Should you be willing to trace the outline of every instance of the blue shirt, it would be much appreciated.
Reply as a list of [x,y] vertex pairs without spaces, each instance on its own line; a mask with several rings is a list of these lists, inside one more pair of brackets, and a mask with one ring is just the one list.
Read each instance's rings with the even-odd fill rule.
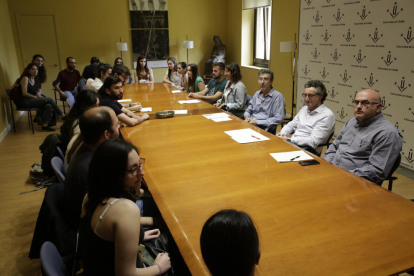
[[265,96],[263,96],[263,92],[260,90],[256,92],[249,104],[244,114],[245,118],[247,116],[257,121],[257,125],[263,126],[267,127],[273,125],[278,125],[282,123],[286,114],[285,107],[285,101],[283,95],[277,91],[273,89]]

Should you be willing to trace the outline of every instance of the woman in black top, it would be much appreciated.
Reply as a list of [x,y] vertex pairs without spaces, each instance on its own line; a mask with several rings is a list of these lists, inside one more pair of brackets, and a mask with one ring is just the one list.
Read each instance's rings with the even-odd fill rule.
[[48,97],[44,97],[41,95],[40,82],[38,76],[38,68],[35,63],[30,63],[25,69],[18,81],[21,87],[21,94],[16,102],[18,107],[27,108],[39,108],[43,110],[41,111],[43,124],[42,127],[42,131],[54,131],[55,129],[51,128],[49,125],[51,122],[53,114],[52,110],[55,112],[63,119],[66,117],[63,113],[52,99]]
[[110,139],[105,141],[96,149],[90,163],[88,175],[88,192],[83,205],[80,224],[80,246],[84,269],[83,275],[160,275],[170,269],[171,265],[168,253],[159,253],[152,266],[144,268],[138,256],[138,246],[140,242],[157,238],[161,234],[158,229],[143,232],[140,220],[140,211],[135,202],[135,196],[143,193],[140,189],[142,178],[144,174],[143,168],[145,159],[140,158],[137,148],[131,144],[121,139]]

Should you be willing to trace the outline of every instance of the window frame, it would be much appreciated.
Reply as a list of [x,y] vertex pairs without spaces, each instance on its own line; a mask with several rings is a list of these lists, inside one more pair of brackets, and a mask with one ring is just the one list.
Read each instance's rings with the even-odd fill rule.
[[[263,59],[256,58],[256,53],[257,27],[257,22],[258,12],[261,8],[264,10],[267,8],[270,10],[270,14],[269,18],[270,22],[270,27],[271,25],[271,19],[272,21],[271,10],[272,6],[266,6],[266,7],[256,8],[254,10],[254,31],[253,52],[253,65],[256,66],[265,68],[269,68],[270,54],[269,52],[269,59],[266,59],[266,43],[264,45],[264,56],[265,58]],[[269,49],[271,46],[271,30],[270,28],[269,33],[267,38],[269,41]]]

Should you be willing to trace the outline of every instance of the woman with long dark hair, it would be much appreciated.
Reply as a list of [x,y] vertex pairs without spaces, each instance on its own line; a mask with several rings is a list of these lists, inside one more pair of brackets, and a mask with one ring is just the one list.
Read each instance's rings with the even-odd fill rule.
[[238,63],[231,62],[226,64],[224,73],[227,80],[227,83],[223,93],[223,97],[217,101],[218,102],[214,105],[221,109],[228,111],[236,116],[244,119],[244,111],[246,107],[247,91],[246,87],[241,81],[242,77]]
[[188,89],[188,81],[187,68],[187,64],[184,62],[179,62],[177,65],[177,71],[179,74],[181,79],[180,84],[181,89],[186,90]]
[[114,67],[117,65],[123,65],[123,60],[121,59],[123,58],[117,57],[114,62]]
[[134,195],[140,190],[142,178],[144,174],[143,170],[145,159],[140,157],[137,147],[121,139],[110,139],[105,141],[96,149],[90,163],[88,177],[88,192],[85,198],[80,223],[80,247],[83,259],[84,275],[160,275],[170,269],[171,265],[168,253],[159,253],[152,266],[144,268],[138,254],[138,243],[156,238],[161,234],[158,229],[144,232],[140,220],[140,210],[136,204]]
[[[47,79],[47,75],[46,70],[44,66],[44,59],[42,55],[38,54],[37,54],[32,57],[32,63],[34,63],[38,68],[38,76],[40,84],[44,84],[45,83]],[[40,88],[41,90],[41,85]]]
[[146,58],[142,55],[140,55],[137,60],[136,71],[135,69],[134,77],[135,83],[153,83],[154,81],[152,69],[148,67]]
[[257,231],[251,218],[246,213],[231,209],[227,209],[218,212],[208,219],[203,227],[200,238],[200,245],[203,258],[208,268],[213,276],[253,276],[255,267],[259,262],[261,254],[259,244],[259,239]]
[[15,102],[18,107],[28,108],[26,107],[34,108],[38,108],[42,109],[41,113],[42,117],[42,131],[56,131],[48,125],[52,122],[52,118],[53,114],[52,110],[55,112],[63,119],[66,117],[56,104],[55,101],[48,97],[43,97],[41,93],[40,82],[38,76],[38,68],[35,63],[30,63],[25,69],[18,81],[20,85],[21,89],[21,94],[17,98]]
[[168,68],[163,80],[164,83],[167,83],[176,87],[180,87],[181,82],[181,78],[178,72],[177,71],[177,62],[175,58],[173,57],[169,57],[167,60]]
[[203,80],[198,74],[198,67],[196,64],[192,63],[187,66],[188,83],[188,87],[187,92],[198,92],[204,90],[205,86],[205,84]]

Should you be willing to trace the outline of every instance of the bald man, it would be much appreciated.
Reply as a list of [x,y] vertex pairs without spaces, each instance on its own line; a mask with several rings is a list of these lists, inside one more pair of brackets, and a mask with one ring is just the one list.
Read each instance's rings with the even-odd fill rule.
[[68,214],[71,224],[75,226],[78,226],[82,203],[84,197],[87,189],[87,177],[89,166],[93,153],[102,142],[108,139],[118,139],[119,135],[119,121],[115,113],[111,108],[104,106],[90,108],[83,113],[79,120],[79,125],[83,142],[73,155],[70,161],[68,169],[66,173],[65,186],[66,203],[68,210]]
[[338,136],[325,153],[324,158],[325,160],[364,178],[381,185],[383,180],[387,177],[402,148],[403,138],[395,126],[385,119],[381,112],[382,105],[379,93],[369,89],[358,92],[353,102],[355,118],[350,119],[344,126]]

